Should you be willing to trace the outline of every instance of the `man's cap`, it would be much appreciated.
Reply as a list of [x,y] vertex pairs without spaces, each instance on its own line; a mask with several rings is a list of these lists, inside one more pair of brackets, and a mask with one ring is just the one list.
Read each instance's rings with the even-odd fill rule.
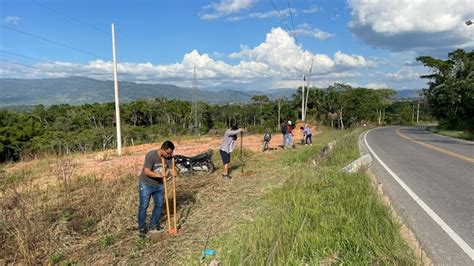
[[291,125],[292,125],[291,121],[288,121],[288,124]]

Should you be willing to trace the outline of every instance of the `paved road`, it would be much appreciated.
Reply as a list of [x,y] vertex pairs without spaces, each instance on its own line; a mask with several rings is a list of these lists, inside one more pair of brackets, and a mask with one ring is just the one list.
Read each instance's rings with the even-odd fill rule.
[[420,127],[386,127],[373,130],[365,135],[365,146],[375,154],[374,163],[371,168],[385,192],[391,199],[392,203],[407,225],[414,233],[433,263],[437,264],[462,265],[474,265],[474,198],[474,142],[464,141],[433,134],[425,131]]

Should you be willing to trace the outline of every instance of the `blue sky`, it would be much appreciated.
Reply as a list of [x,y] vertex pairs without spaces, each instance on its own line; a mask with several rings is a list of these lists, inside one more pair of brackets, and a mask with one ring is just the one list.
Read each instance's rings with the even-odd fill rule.
[[416,1],[388,0],[371,1],[353,0],[344,1],[316,0],[211,0],[207,1],[111,0],[64,1],[54,0],[0,0],[1,19],[0,26],[0,77],[25,78],[37,78],[83,76],[101,79],[112,79],[110,24],[115,22],[120,80],[153,83],[168,83],[184,86],[191,86],[194,66],[197,72],[200,87],[216,87],[242,89],[294,88],[300,85],[303,71],[308,75],[312,60],[311,86],[325,87],[336,82],[372,88],[417,89],[424,87],[426,82],[418,77],[429,71],[416,63],[415,56],[424,55],[444,57],[455,48],[474,49],[474,26],[467,27],[464,22],[474,18],[474,4],[468,0],[420,0]]

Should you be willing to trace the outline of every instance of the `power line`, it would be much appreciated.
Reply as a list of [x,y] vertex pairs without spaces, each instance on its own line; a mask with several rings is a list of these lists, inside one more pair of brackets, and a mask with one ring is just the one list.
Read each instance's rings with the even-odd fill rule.
[[[38,58],[31,56],[17,53],[0,49],[0,52],[9,54],[20,57],[38,61],[53,65],[54,66],[59,66],[65,68],[64,70],[52,71],[41,69],[34,67],[35,68],[42,71],[51,73],[55,73],[57,74],[63,72],[63,73],[69,70],[74,70],[82,73],[72,74],[66,74],[65,78],[66,77],[74,77],[81,74],[85,72],[86,70],[78,66],[72,65],[60,65],[56,62],[39,58]],[[1,60],[4,61],[6,60]],[[15,63],[18,64],[20,63]]]
[[54,64],[55,62],[47,60],[37,58],[25,55],[19,54],[14,52],[8,51],[1,49],[0,48],[0,52],[2,52],[10,54],[21,57],[34,60],[48,63],[52,63]]
[[90,52],[77,48],[64,44],[58,42],[39,36],[20,30],[8,26],[2,25],[0,25],[0,27],[2,27],[22,34],[36,38],[62,47],[77,51],[78,52],[91,56],[102,59],[106,61],[109,61],[109,59],[105,59],[105,58]]
[[[38,61],[50,64],[57,66],[58,65],[57,62],[52,61],[38,58],[22,54],[1,49],[0,48],[0,52],[1,52],[13,55],[20,57]],[[77,66],[72,66],[68,65],[66,66],[62,65],[62,67],[66,67],[70,69],[83,71],[85,70]]]
[[[29,68],[36,69],[41,71],[45,71],[44,70],[36,67],[24,64],[8,61],[9,60],[0,59],[0,61],[6,62],[7,63],[21,66]],[[44,72],[48,72],[50,71],[46,71]]]
[[270,0],[280,19],[280,20],[286,28],[287,29],[289,34],[294,38],[297,43],[298,41],[296,37],[291,30],[286,22],[286,21],[281,14],[273,0]]
[[68,16],[57,10],[45,5],[38,2],[34,0],[31,0],[31,2],[40,7],[68,19],[68,20],[72,21],[81,25],[85,25],[90,28],[101,33],[105,34],[109,37],[110,37],[108,32],[104,30],[99,28],[85,23],[77,19],[70,16]]
[[288,7],[290,15],[292,27],[293,29],[293,33],[295,30],[294,22],[293,20],[292,11],[290,5],[290,0],[287,0]]
[[[102,34],[107,37],[107,38],[110,42],[110,33],[105,30],[102,29],[91,25],[71,16],[66,15],[59,11],[55,9],[38,2],[35,0],[31,0],[33,3],[40,7],[49,11],[78,24],[82,26],[86,26]],[[122,37],[131,40],[133,40],[137,38],[132,38],[122,33],[118,33],[117,35],[116,33],[116,39],[121,40],[122,40]],[[138,47],[126,45],[121,44],[121,47],[126,47],[134,49],[138,49],[138,48],[146,50],[150,49],[148,48],[147,48],[143,45],[138,45]]]

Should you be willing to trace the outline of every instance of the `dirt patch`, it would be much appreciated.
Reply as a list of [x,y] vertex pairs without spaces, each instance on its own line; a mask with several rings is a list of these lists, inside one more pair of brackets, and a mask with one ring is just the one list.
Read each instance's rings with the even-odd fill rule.
[[254,171],[251,170],[247,171],[243,171],[245,172],[241,174],[243,175],[241,176],[248,177],[255,175],[257,173]]
[[267,157],[268,161],[269,159],[270,161],[275,160],[275,156],[269,155]]

